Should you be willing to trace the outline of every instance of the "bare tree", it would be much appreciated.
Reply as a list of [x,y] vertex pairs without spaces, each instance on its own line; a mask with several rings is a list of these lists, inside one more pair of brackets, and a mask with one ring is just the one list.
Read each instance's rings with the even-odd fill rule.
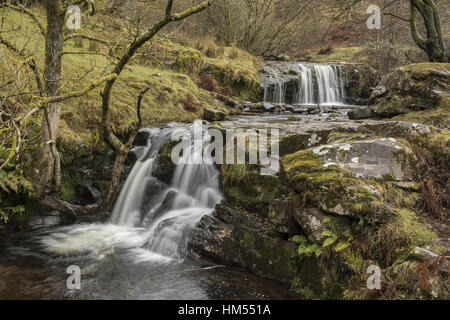
[[214,26],[219,39],[229,46],[236,45],[256,55],[265,56],[288,50],[292,40],[301,28],[301,18],[305,10],[314,2],[309,0],[287,0],[283,1],[275,0],[225,0],[216,2],[207,17],[211,26]]
[[[401,1],[402,0],[391,0],[388,4],[381,8],[385,15],[388,15],[409,23],[412,37],[417,46],[427,54],[429,61],[434,62],[450,62],[450,51],[446,46],[442,30],[441,20],[436,0],[409,0],[410,12],[410,18],[405,18],[389,11],[393,5]],[[328,32],[334,22],[339,18],[350,11],[354,7],[364,1],[362,0],[343,0],[340,6],[341,10],[333,16]],[[422,18],[424,27],[426,31],[425,37],[421,36],[419,30],[418,23],[419,16]]]

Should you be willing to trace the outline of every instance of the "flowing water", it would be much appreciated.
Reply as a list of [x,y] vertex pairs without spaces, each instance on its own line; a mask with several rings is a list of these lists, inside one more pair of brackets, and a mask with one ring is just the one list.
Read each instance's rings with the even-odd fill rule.
[[[184,130],[193,131],[192,126],[173,126],[163,129],[150,129],[150,138],[146,147],[137,147],[136,152],[140,157],[129,174],[122,188],[110,217],[106,223],[88,223],[48,229],[25,234],[15,234],[0,241],[0,299],[17,298],[54,299],[68,298],[132,299],[231,299],[246,298],[251,299],[292,298],[297,297],[286,287],[276,282],[262,279],[243,271],[214,265],[205,261],[188,259],[186,247],[190,232],[202,216],[211,214],[215,205],[224,199],[219,187],[219,173],[215,166],[201,161],[188,161],[201,157],[201,149],[196,148],[195,139],[205,139],[205,135],[195,136],[190,149],[182,155],[181,162],[177,165],[170,185],[166,185],[153,175],[158,165],[158,151],[174,134]],[[81,290],[68,290],[66,284],[66,269],[71,265],[80,266],[82,279]]]
[[339,65],[317,64],[295,62],[297,63],[271,64],[267,64],[261,72],[261,76],[264,89],[264,102],[308,105],[345,105],[345,100],[346,96],[345,87],[347,83],[347,76],[344,67]]
[[[68,226],[43,229],[29,233],[19,233],[0,238],[0,299],[17,298],[52,299],[72,298],[127,299],[236,299],[240,298],[257,299],[299,298],[284,285],[254,276],[244,271],[218,266],[199,259],[193,259],[187,253],[187,244],[193,228],[203,216],[211,214],[215,205],[224,198],[219,186],[219,172],[211,161],[201,161],[203,140],[208,138],[206,132],[196,133],[193,125],[171,125],[162,129],[147,129],[150,137],[146,145],[133,149],[139,159],[133,167],[122,187],[108,221],[101,223],[78,223]],[[264,101],[307,105],[312,104],[343,104],[345,99],[346,74],[341,66],[298,63],[289,63],[280,68],[269,66],[261,73],[264,86]],[[188,131],[193,139],[174,171],[171,183],[167,185],[156,177],[155,172],[158,168],[158,152],[173,136]],[[68,290],[66,283],[68,275],[65,270],[72,265],[80,267],[82,279],[80,290]],[[265,122],[289,120],[279,116],[261,116]],[[319,115],[304,115],[311,118],[325,116]],[[247,121],[244,116],[238,121]]]

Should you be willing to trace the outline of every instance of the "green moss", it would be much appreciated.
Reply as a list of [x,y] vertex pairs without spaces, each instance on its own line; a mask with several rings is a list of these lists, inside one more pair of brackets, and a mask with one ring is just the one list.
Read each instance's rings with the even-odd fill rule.
[[399,121],[403,121],[416,123],[420,123],[432,125],[437,127],[450,129],[450,97],[442,97],[438,105],[434,108],[430,110],[417,111],[409,112],[405,114],[392,118],[392,120]]
[[414,211],[406,209],[401,209],[397,211],[398,213],[398,218],[394,219],[393,226],[399,236],[402,237],[408,238],[412,246],[425,246],[431,244],[435,240],[436,236],[434,233],[428,230],[424,222],[421,222]]
[[414,209],[419,202],[420,196],[418,190],[416,191],[406,190],[402,188],[398,187],[397,183],[391,181],[387,181],[382,183],[382,195],[385,202],[392,204],[397,207]]
[[423,74],[428,74],[433,70],[441,71],[450,72],[450,64],[446,63],[422,62],[424,63],[418,63],[412,64],[402,67],[403,70],[411,72],[415,72]]
[[364,47],[342,47],[340,48],[335,48],[331,54],[319,55],[321,54],[309,55],[304,58],[304,59],[311,62],[320,63],[344,62],[368,62],[368,57],[363,54]]
[[291,154],[298,151],[303,150],[307,148],[307,144],[308,136],[304,136],[296,134],[291,134],[282,137],[279,143],[279,146],[280,156]]
[[253,100],[258,101],[260,98],[261,88],[259,74],[253,69],[248,70],[244,69],[236,69],[232,64],[229,63],[225,64],[214,64],[212,67],[212,73],[215,77],[223,86],[227,86],[233,89],[242,99],[247,100]]
[[180,71],[193,74],[197,74],[200,70],[202,66],[204,63],[204,61],[200,53],[196,52],[192,52],[186,55],[179,56],[176,61],[175,66],[178,71]]
[[334,130],[328,134],[328,142],[329,144],[334,143],[340,143],[352,141],[357,139],[358,141],[362,140],[365,136],[364,134],[356,132],[350,132],[344,131]]
[[281,179],[276,176],[261,175],[259,167],[254,165],[221,165],[222,184],[223,190],[226,195],[229,202],[240,207],[256,213],[265,215],[268,214],[268,205],[282,193]]
[[72,169],[70,170],[63,170],[62,184],[60,192],[58,194],[58,198],[65,201],[72,202],[76,199],[77,195],[77,188],[80,183],[81,179],[81,176],[77,169]]

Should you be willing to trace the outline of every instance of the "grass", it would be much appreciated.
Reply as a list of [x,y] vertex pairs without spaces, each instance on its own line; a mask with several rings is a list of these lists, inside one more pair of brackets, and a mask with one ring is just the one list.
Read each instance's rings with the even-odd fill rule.
[[395,117],[391,119],[397,121],[402,121],[416,123],[421,123],[431,125],[442,128],[450,129],[450,97],[443,97],[441,101],[438,106],[434,108],[429,110],[419,111],[413,111],[406,114]]
[[428,74],[433,70],[443,71],[450,72],[450,64],[448,63],[447,63],[446,63],[424,62],[426,63],[420,63],[412,64],[402,67],[402,69],[406,71],[417,72],[424,74]]
[[336,48],[329,54],[319,54],[309,55],[303,58],[305,60],[310,62],[319,63],[345,62],[367,62],[368,57],[363,55],[364,47],[344,47],[340,48]]

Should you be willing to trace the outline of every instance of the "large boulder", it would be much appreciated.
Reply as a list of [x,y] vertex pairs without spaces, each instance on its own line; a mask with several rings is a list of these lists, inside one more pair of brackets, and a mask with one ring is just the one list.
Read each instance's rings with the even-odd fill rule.
[[375,116],[374,112],[373,111],[370,107],[356,107],[349,111],[348,114],[349,119],[356,120],[370,118]]
[[413,111],[417,111],[431,109],[436,107],[444,96],[448,96],[450,91],[450,68],[449,64],[432,63],[421,63],[399,68],[387,75],[383,77],[381,81],[373,91],[370,98],[370,107],[377,115],[385,117],[390,117],[407,113]]
[[[324,145],[284,156],[282,162],[284,168],[288,186],[302,197],[308,200],[323,212],[339,216],[344,216],[374,222],[385,221],[396,214],[395,209],[385,201],[391,191],[385,191],[385,184],[393,184],[403,181],[410,181],[414,175],[413,165],[415,161],[414,155],[408,146],[393,138],[379,138],[369,140],[340,142]],[[299,221],[304,225],[306,221]]]
[[315,155],[318,155],[324,167],[337,166],[350,172],[356,177],[363,178],[392,179],[400,181],[405,180],[410,180],[412,176],[411,167],[405,166],[413,155],[411,149],[395,138],[380,138],[376,139],[322,145],[312,150]]
[[289,283],[296,277],[297,270],[291,254],[297,249],[295,244],[270,233],[270,228],[256,216],[247,216],[243,211],[233,210],[222,205],[218,205],[212,216],[204,216],[198,224],[193,233],[189,246],[193,252],[212,259],[218,262],[247,269],[259,275],[284,282]]
[[222,111],[217,110],[209,108],[205,108],[203,112],[203,119],[211,122],[220,121],[224,121],[226,118],[226,114]]

